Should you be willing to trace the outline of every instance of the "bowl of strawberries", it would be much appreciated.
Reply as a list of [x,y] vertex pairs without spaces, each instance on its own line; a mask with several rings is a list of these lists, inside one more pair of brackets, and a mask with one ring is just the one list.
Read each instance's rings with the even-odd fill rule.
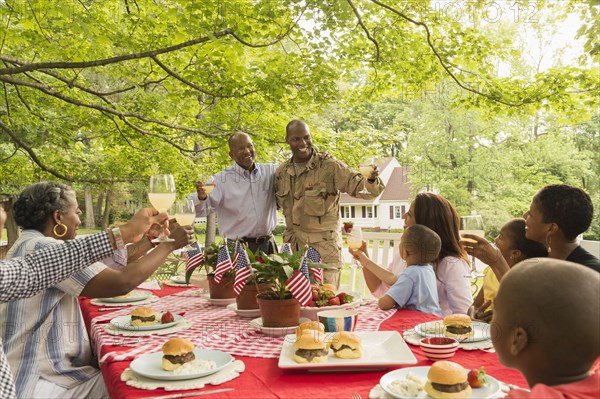
[[312,291],[312,301],[306,306],[300,308],[300,316],[308,318],[311,320],[317,320],[317,313],[326,310],[331,310],[354,309],[360,306],[362,300],[358,296],[343,292],[336,292],[335,286],[328,284],[313,284],[311,289]]

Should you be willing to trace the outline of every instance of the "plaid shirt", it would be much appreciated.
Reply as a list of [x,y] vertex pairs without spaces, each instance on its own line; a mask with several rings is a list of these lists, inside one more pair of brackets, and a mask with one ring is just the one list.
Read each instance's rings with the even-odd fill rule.
[[[63,280],[71,274],[78,270],[84,269],[92,263],[111,255],[113,251],[107,233],[103,232],[77,240],[68,241],[61,245],[53,246],[21,258],[17,258],[0,262],[0,301],[5,302],[16,299],[29,297]],[[16,394],[12,375],[0,341],[0,398],[15,398]]]

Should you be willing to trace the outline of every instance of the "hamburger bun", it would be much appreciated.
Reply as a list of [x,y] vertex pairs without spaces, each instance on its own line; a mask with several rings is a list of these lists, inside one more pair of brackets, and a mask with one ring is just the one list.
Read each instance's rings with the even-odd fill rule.
[[471,337],[474,333],[472,327],[472,322],[471,318],[467,315],[463,314],[452,314],[443,319],[443,323],[445,327],[445,335],[448,337],[458,339],[463,339]]
[[148,307],[140,307],[132,310],[131,313],[131,319],[130,324],[134,326],[140,326],[156,324],[156,318],[155,313],[153,309]]
[[333,350],[336,357],[341,358],[350,359],[354,359],[362,357],[362,349],[361,338],[355,334],[351,332],[345,331],[341,331],[334,334],[331,345],[332,350]]
[[[454,362],[446,361],[438,361],[433,364],[428,372],[427,381],[424,387],[425,392],[434,399],[466,399],[471,397],[472,391],[468,383],[467,372],[462,366]],[[432,384],[436,384],[435,388]]]
[[312,330],[319,331],[323,333],[324,333],[324,324],[317,321],[309,321],[307,322],[301,323],[296,329],[296,333],[297,337],[300,337],[304,331]]
[[305,330],[297,339],[294,345],[295,352],[293,357],[295,362],[300,363],[323,363],[327,361],[328,352],[328,348],[325,342],[325,336],[322,332],[314,330]]
[[460,237],[460,241],[466,243],[471,244],[475,244],[478,242],[474,239],[469,238],[462,236]]
[[193,352],[195,347],[191,341],[181,338],[174,338],[164,343],[162,349],[163,353],[162,362],[162,368],[168,371],[172,371],[178,368],[183,364],[184,364],[195,359],[195,356]]

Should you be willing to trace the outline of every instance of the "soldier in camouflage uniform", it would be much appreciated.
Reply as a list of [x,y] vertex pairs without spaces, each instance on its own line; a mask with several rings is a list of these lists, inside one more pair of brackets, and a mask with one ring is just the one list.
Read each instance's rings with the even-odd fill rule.
[[277,204],[282,210],[286,220],[286,229],[282,240],[291,244],[294,251],[301,250],[308,244],[318,250],[323,262],[337,269],[324,270],[324,281],[339,286],[339,276],[342,265],[341,248],[341,227],[339,201],[341,192],[345,192],[354,197],[372,199],[378,196],[385,188],[379,177],[376,167],[368,180],[328,154],[319,152],[313,149],[309,128],[305,122],[295,119],[286,126],[286,141],[290,146],[292,158],[280,165],[276,170],[275,185]]

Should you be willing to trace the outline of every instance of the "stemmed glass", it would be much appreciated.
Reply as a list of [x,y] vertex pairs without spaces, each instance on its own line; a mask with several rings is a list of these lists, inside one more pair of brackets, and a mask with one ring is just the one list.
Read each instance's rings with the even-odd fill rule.
[[[149,200],[153,207],[160,212],[167,212],[176,199],[176,189],[173,175],[169,174],[162,174],[151,176],[149,190],[148,194]],[[157,239],[153,240],[153,242],[175,241],[165,235],[163,230]]]
[[[359,172],[366,178],[364,179],[368,179],[370,178],[372,173],[376,166],[375,165],[375,158],[372,157],[368,157],[363,160],[359,166]],[[369,193],[369,192],[365,187],[358,193],[364,193],[362,194]]]
[[[189,199],[185,199],[187,200],[176,201],[172,207],[172,214],[180,225],[185,226],[189,225],[193,227],[195,220],[195,208],[193,200]],[[189,244],[182,248],[180,248],[184,251],[188,251],[194,248]]]
[[[347,234],[346,238],[348,247],[353,250],[357,250],[361,248],[363,240],[362,235],[361,228],[354,226],[351,233]],[[360,265],[357,260],[353,256],[353,261],[350,267],[353,268],[360,268]]]
[[[459,233],[462,237],[463,234],[469,234],[476,235],[481,237],[485,237],[484,227],[483,220],[481,215],[471,215],[467,216],[460,216],[460,229]],[[475,279],[484,275],[479,273],[476,268],[476,258],[472,254],[471,259],[471,269],[470,274],[464,277]]]
[[207,210],[209,213],[214,209],[211,205],[210,198],[209,198],[211,193],[214,189],[216,186],[216,184],[212,182],[211,183],[207,183],[203,185],[203,187],[205,191],[207,196],[206,201],[207,199]]

